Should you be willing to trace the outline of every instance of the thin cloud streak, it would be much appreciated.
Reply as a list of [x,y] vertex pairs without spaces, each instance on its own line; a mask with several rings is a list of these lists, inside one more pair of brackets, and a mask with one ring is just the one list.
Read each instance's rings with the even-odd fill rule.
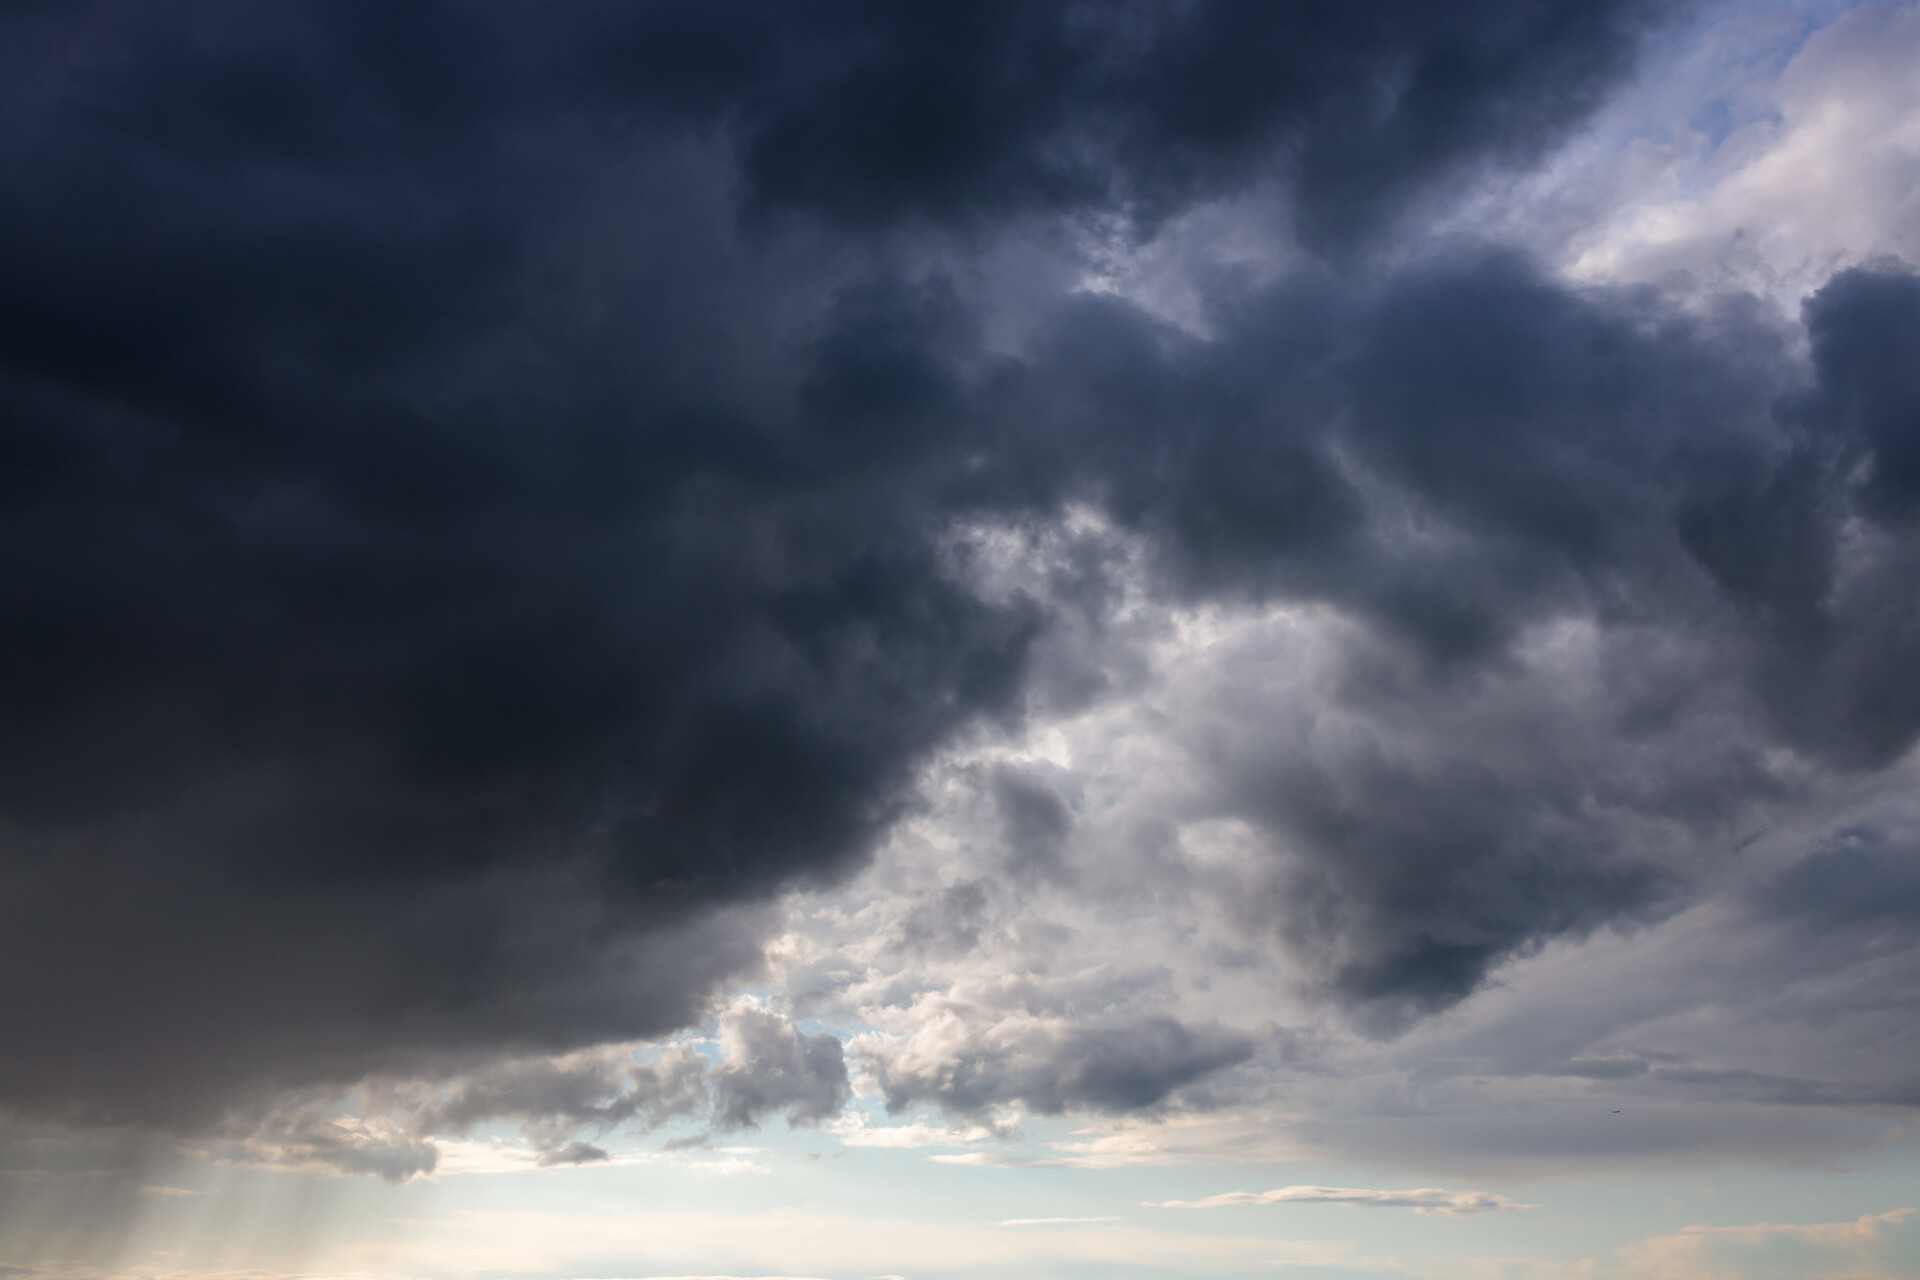
[[1342,1204],[1365,1208],[1410,1209],[1416,1213],[1459,1218],[1497,1212],[1538,1208],[1538,1205],[1515,1202],[1502,1195],[1477,1191],[1459,1192],[1433,1188],[1422,1188],[1398,1191],[1299,1185],[1262,1192],[1231,1192],[1193,1201],[1175,1200],[1143,1203],[1145,1207],[1176,1209],[1204,1209],[1237,1206],[1260,1206],[1287,1203]]

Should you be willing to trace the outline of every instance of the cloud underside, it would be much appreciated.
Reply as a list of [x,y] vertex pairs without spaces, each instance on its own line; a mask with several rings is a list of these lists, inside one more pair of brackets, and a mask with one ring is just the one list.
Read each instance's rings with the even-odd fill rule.
[[[1235,935],[1288,956],[1302,990],[1385,1034],[1462,1000],[1512,956],[1684,905],[1705,860],[1808,794],[1885,774],[1920,734],[1920,616],[1920,282],[1894,264],[1836,274],[1792,322],[1741,296],[1684,307],[1654,291],[1570,287],[1510,253],[1421,243],[1417,218],[1465,181],[1542,157],[1622,81],[1655,14],[1641,3],[1247,4],[1063,6],[1009,1],[885,9],[834,3],[426,8],[231,5],[178,25],[114,4],[9,13],[0,174],[0,724],[0,1018],[28,1052],[0,1055],[0,1108],[206,1129],[241,1107],[262,1150],[401,1178],[432,1167],[423,1135],[517,1119],[552,1164],[599,1159],[592,1134],[697,1112],[723,1128],[834,1116],[850,1096],[842,1043],[761,1011],[724,1014],[722,1065],[643,1081],[600,1059],[544,1075],[510,1066],[697,1024],[728,984],[760,970],[777,894],[843,883],[924,799],[927,772],[960,748],[1130,697],[1124,638],[1215,614],[1296,609],[1336,642],[1304,686],[1269,666],[1225,678],[1181,808],[1137,816],[1140,840],[1209,821],[1244,833],[1257,860],[1231,899]],[[928,1025],[868,1055],[888,1106],[1122,1113],[1162,1109],[1251,1060],[1257,1037],[1214,1020],[1145,1008],[1054,1011],[1015,1005]],[[1094,248],[1139,247],[1200,206],[1259,199],[1291,238],[1271,272],[1206,286],[1202,323],[1178,327],[1145,300],[1080,290]],[[1071,891],[1083,818],[1031,767],[982,774],[1005,884]],[[1861,877],[1755,897],[1756,912],[1830,912],[1842,931],[1911,909],[1905,845],[1875,832],[1821,854]],[[440,1081],[434,1125],[343,1129],[267,1102],[365,1079]],[[999,892],[950,885],[905,921],[892,962],[967,952]]]
[[629,1143],[668,1125],[705,1123],[707,1133],[668,1140],[667,1149],[705,1146],[712,1134],[752,1129],[783,1113],[789,1125],[815,1124],[841,1113],[851,1093],[841,1041],[826,1032],[805,1033],[788,1019],[744,1000],[719,1014],[717,1063],[683,1042],[647,1054],[621,1045],[565,1055],[497,1058],[452,1077],[371,1077],[361,1082],[360,1116],[339,1116],[341,1098],[328,1096],[278,1105],[256,1120],[243,1111],[228,1120],[214,1153],[244,1163],[338,1175],[369,1174],[397,1183],[439,1171],[447,1142],[466,1139],[482,1126],[513,1123],[527,1145],[522,1154],[537,1168],[557,1168],[602,1163],[615,1158],[602,1141]]

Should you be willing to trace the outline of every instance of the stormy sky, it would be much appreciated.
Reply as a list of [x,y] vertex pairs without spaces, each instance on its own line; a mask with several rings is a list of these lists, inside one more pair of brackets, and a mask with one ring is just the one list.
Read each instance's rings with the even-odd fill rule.
[[0,53],[0,1276],[58,1280],[264,1276],[1244,1277],[1598,1280],[1911,1276],[1920,1256],[1920,78],[1920,7],[1877,0],[598,0],[160,4],[10,4]]

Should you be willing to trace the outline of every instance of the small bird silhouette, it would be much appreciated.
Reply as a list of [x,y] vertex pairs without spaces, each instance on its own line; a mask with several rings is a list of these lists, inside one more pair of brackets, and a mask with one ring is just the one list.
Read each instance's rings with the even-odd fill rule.
[[1621,1110],[1616,1109],[1612,1111],[1612,1114],[1621,1114]]

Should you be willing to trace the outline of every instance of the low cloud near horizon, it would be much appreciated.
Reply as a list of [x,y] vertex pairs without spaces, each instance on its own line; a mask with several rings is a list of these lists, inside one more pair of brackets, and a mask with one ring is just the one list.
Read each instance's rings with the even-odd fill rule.
[[1477,1191],[1459,1192],[1427,1187],[1400,1191],[1297,1185],[1261,1192],[1230,1192],[1191,1201],[1175,1200],[1145,1203],[1145,1208],[1192,1209],[1303,1203],[1352,1205],[1356,1207],[1409,1209],[1416,1213],[1450,1217],[1468,1217],[1486,1213],[1537,1208],[1537,1205],[1521,1204],[1497,1194]]

